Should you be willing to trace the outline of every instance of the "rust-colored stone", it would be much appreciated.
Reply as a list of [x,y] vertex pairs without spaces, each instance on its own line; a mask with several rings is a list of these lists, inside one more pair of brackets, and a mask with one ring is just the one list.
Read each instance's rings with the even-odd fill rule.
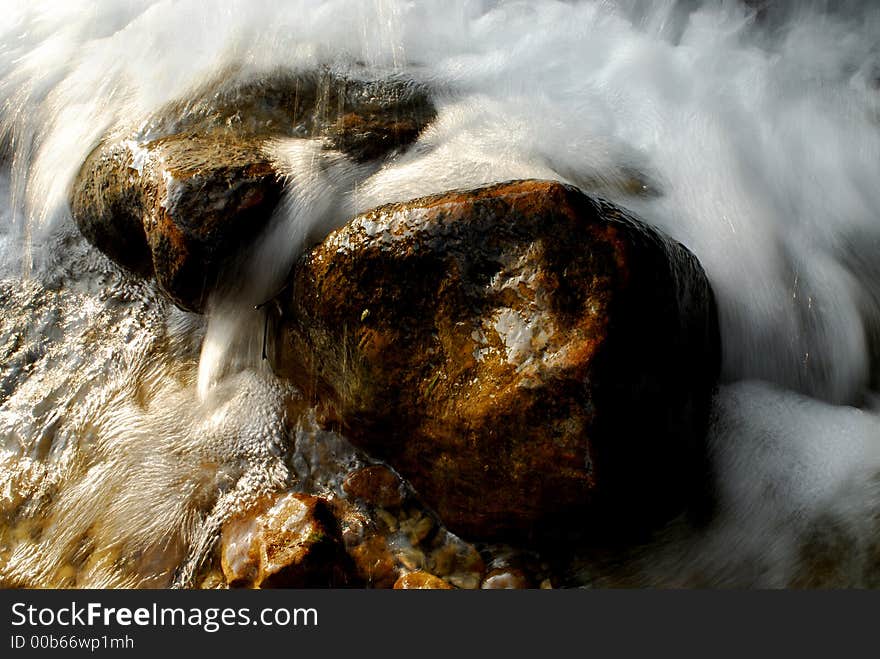
[[420,571],[415,571],[403,575],[394,583],[394,589],[454,589],[454,587],[442,579],[426,572]]
[[397,579],[399,574],[397,562],[387,545],[386,539],[379,535],[371,535],[363,542],[349,549],[349,554],[353,561],[359,578],[369,587],[378,588],[391,588]]
[[229,521],[222,530],[221,543],[221,567],[228,584],[233,587],[270,588],[275,587],[335,587],[349,584],[345,558],[334,519],[323,499],[299,493],[284,493],[266,499],[247,514]]
[[481,585],[481,589],[525,589],[533,587],[526,576],[520,569],[513,568],[507,569],[497,569],[488,573]]
[[683,510],[695,482],[705,476],[703,438],[721,355],[712,291],[697,260],[686,249],[614,206],[554,181],[517,181],[464,192],[451,192],[364,212],[302,258],[280,303],[272,358],[276,371],[295,382],[353,442],[391,465],[409,481],[450,529],[473,538],[511,537],[539,541],[610,526],[641,531]]
[[117,262],[142,275],[154,274],[161,288],[182,308],[200,311],[231,259],[259,233],[280,198],[282,185],[256,139],[241,139],[223,129],[204,135],[181,134],[138,145],[130,141],[97,148],[82,167],[72,196],[73,213],[84,236]]
[[436,113],[423,89],[397,81],[359,81],[324,73],[299,75],[279,74],[252,83],[209,83],[202,92],[162,109],[140,129],[122,138],[115,135],[96,147],[81,167],[71,192],[72,213],[84,236],[117,263],[145,277],[154,274],[162,290],[181,308],[203,312],[208,297],[234,270],[235,257],[262,231],[281,197],[283,184],[266,152],[266,141],[279,138],[318,139],[325,150],[339,151],[355,162],[377,160],[409,146]]
[[404,500],[401,491],[402,483],[398,476],[385,466],[379,465],[373,465],[356,470],[348,475],[342,485],[343,489],[349,496],[353,496],[373,505],[386,508],[398,508]]

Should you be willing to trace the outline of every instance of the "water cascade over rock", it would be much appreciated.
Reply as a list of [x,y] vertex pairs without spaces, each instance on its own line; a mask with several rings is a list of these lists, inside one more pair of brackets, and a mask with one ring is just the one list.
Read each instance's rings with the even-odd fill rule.
[[0,24],[0,587],[203,587],[345,586],[384,588],[877,586],[880,581],[880,264],[880,7],[877,3],[716,0],[479,2],[197,0],[6,2]]
[[423,89],[396,81],[367,82],[340,78],[327,73],[305,75],[279,74],[259,83],[237,86],[217,82],[185,102],[174,103],[160,111],[133,134],[108,136],[86,159],[73,185],[71,200],[72,214],[84,236],[116,262],[140,275],[154,274],[161,288],[183,309],[204,311],[208,297],[235,268],[236,259],[268,224],[282,193],[283,181],[266,146],[274,139],[293,137],[316,143],[317,152],[338,153],[355,164],[378,160],[411,144],[435,113]]
[[[274,320],[274,366],[320,408],[323,420],[370,453],[384,459],[405,475],[451,529],[471,538],[519,537],[541,542],[541,534],[596,532],[590,524],[644,529],[683,510],[689,496],[699,499],[698,482],[706,478],[704,437],[720,363],[717,318],[711,289],[697,260],[687,250],[610,203],[590,198],[572,187],[545,181],[521,181],[413,200],[368,211],[335,232],[298,262]],[[583,519],[585,527],[571,528],[571,519]]]
[[[274,370],[302,390],[330,424],[336,421],[346,436],[405,475],[451,529],[476,538],[517,537],[540,541],[543,534],[559,535],[572,514],[587,514],[607,525],[647,529],[681,511],[700,493],[693,485],[706,480],[703,439],[720,362],[717,316],[711,289],[696,259],[682,247],[610,203],[588,198],[574,188],[551,182],[524,181],[382,207],[356,217],[302,259],[278,300],[265,312],[273,315]],[[358,163],[377,159],[414,141],[434,112],[419,88],[397,82],[362,83],[318,73],[311,75],[278,74],[260,84],[210,90],[186,104],[172,104],[134,135],[106,139],[84,162],[71,192],[72,213],[84,235],[117,263],[140,275],[154,274],[161,289],[181,308],[200,311],[254,237],[266,228],[284,187],[264,144],[274,137],[312,139]]]

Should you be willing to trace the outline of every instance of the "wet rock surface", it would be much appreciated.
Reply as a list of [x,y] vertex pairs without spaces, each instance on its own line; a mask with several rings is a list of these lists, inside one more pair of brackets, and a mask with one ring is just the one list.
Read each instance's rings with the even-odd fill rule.
[[702,443],[720,358],[716,314],[711,289],[698,262],[687,250],[612,205],[555,182],[519,181],[382,207],[357,217],[306,255],[296,267],[276,318],[271,360],[277,372],[302,388],[321,411],[324,426],[335,428],[368,453],[393,465],[451,530],[467,538],[504,538],[541,543],[580,532],[645,529],[684,510],[706,473]]
[[385,540],[380,535],[374,535],[365,541],[357,544],[351,549],[350,554],[356,566],[357,574],[366,586],[374,588],[391,588],[398,578],[399,570],[397,560]]
[[160,111],[132,134],[109,137],[92,152],[80,170],[70,194],[73,215],[84,236],[117,263],[143,276],[154,274],[160,286],[182,309],[203,311],[209,294],[221,284],[224,274],[239,253],[264,229],[282,194],[282,181],[265,149],[268,141],[282,137],[318,141],[322,150],[340,152],[353,163],[378,161],[408,147],[436,114],[423,88],[398,80],[362,81],[325,73],[301,74],[278,73],[258,82],[210,84],[185,103],[175,103]]
[[494,570],[487,575],[481,586],[482,589],[524,589],[532,587],[528,579],[522,571],[516,569],[508,570],[502,570]]
[[247,245],[264,227],[281,196],[282,184],[257,140],[242,139],[222,129],[210,133],[176,135],[158,139],[141,146],[130,141],[102,148],[91,155],[77,181],[72,208],[82,233],[113,260],[144,276],[154,273],[161,288],[183,309],[202,311],[208,295],[219,283],[223,271],[241,247]]
[[[197,581],[204,587],[369,586],[387,588],[528,588],[549,582],[549,566],[487,565],[494,554],[467,541],[499,538],[548,545],[586,530],[602,538],[609,525],[648,528],[683,509],[695,474],[704,474],[700,442],[719,357],[712,295],[697,262],[684,249],[610,205],[554,182],[524,181],[421,199],[364,213],[313,250],[298,266],[274,316],[273,366],[304,392],[325,425],[392,467],[371,463],[341,474],[332,494],[318,487],[278,494],[226,524],[216,564]],[[144,277],[155,276],[161,290],[183,309],[201,311],[248,244],[262,231],[283,194],[283,184],[265,145],[276,137],[318,141],[322,150],[344,155],[353,165],[394,156],[414,141],[435,113],[423,89],[401,81],[356,81],[321,72],[313,75],[276,74],[256,83],[208,85],[188,103],[169,106],[131,134],[109,137],[86,159],[70,195],[74,217],[84,236],[116,262]]]
[[485,570],[484,562],[477,548],[446,530],[425,508],[423,502],[409,496],[402,506],[396,505],[390,509],[367,505],[360,499],[336,500],[336,508],[342,526],[344,543],[358,579],[364,586],[378,588],[398,588],[402,577],[415,572],[431,574],[433,579],[442,579],[448,588],[477,588]]
[[250,514],[228,521],[223,529],[220,549],[222,570],[228,585],[235,587],[267,588],[276,587],[338,587],[348,585],[350,580],[336,520],[325,501],[321,498],[299,493],[286,493],[267,499]]
[[429,573],[417,571],[402,575],[394,584],[394,589],[438,589],[449,590],[454,588],[447,582]]
[[[250,509],[228,521],[223,528],[216,560],[205,567],[196,580],[200,588],[248,587],[252,588],[307,587],[428,588],[478,588],[486,570],[480,550],[449,532],[428,514],[418,500],[408,496],[391,510],[370,505],[357,498],[347,498],[336,493],[311,494],[288,491],[266,497]],[[491,555],[498,549],[489,549]]]
[[403,501],[401,491],[402,483],[399,477],[386,467],[381,465],[372,465],[358,470],[348,475],[342,486],[345,492],[368,503],[385,508],[392,508],[399,507]]
[[[474,545],[449,532],[414,493],[411,487],[394,474],[393,470],[370,459],[337,433],[318,429],[312,413],[303,411],[298,393],[290,400],[291,466],[296,475],[286,487],[243,508],[225,521],[216,551],[199,567],[190,584],[202,588],[253,587],[284,587],[303,580],[303,570],[311,572],[310,584],[392,589],[401,577],[414,572],[424,572],[442,580],[451,588],[478,588],[490,563],[497,567],[496,557],[507,549]],[[262,582],[260,575],[265,538],[280,538],[277,576]],[[396,482],[395,497],[378,503],[374,497],[351,493],[353,483],[389,483]],[[316,537],[308,530],[316,524],[330,542],[313,547],[307,539]],[[531,566],[531,573],[546,573],[546,567]]]

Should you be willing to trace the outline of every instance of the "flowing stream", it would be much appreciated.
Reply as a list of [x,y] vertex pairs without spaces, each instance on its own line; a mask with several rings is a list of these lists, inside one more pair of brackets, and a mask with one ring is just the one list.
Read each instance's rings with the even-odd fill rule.
[[[261,316],[253,305],[271,297],[301,250],[355,213],[386,202],[509,179],[536,178],[563,180],[631,209],[691,249],[702,263],[717,295],[725,360],[709,438],[720,500],[717,515],[704,529],[669,526],[650,545],[613,557],[575,559],[576,583],[644,585],[783,586],[806,584],[880,585],[880,67],[880,7],[871,2],[605,1],[566,2],[432,1],[88,0],[51,3],[10,1],[0,11],[0,585],[117,587],[189,585],[215,546],[222,522],[266,492],[308,483],[312,490],[336,491],[335,473],[365,459],[339,437],[291,414],[293,391],[260,360]],[[408,152],[376,168],[317,167],[311,147],[291,138],[271,144],[272,156],[287,177],[286,192],[267,237],[254,247],[236,288],[214,299],[206,316],[179,311],[150,283],[126,274],[83,240],[70,216],[69,189],[82,162],[105,134],[126,134],[156,110],[225,72],[247,81],[281,69],[308,71],[322,68],[415,80],[430,90],[438,116]]]

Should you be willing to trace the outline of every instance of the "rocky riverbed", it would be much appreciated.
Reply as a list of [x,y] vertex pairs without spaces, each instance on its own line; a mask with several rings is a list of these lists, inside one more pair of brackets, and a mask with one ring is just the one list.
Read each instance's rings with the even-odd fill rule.
[[877,10],[867,3],[709,2],[464,3],[451,13],[445,3],[267,3],[108,3],[88,7],[73,0],[63,8],[12,4],[0,30],[0,585],[6,587],[229,587],[534,588],[626,586],[807,587],[878,585],[880,489],[878,194]]
[[[525,180],[399,202],[360,213],[298,258],[275,298],[265,301],[264,356],[276,374],[294,389],[286,410],[289,432],[332,433],[331,445],[345,446],[343,458],[313,439],[321,487],[295,481],[292,488],[267,492],[221,521],[219,544],[190,570],[193,583],[209,586],[533,587],[567,582],[563,545],[574,542],[590,548],[648,539],[659,526],[680,515],[696,521],[712,507],[705,437],[720,364],[718,323],[712,290],[697,260],[688,250],[616,205],[553,181]],[[208,91],[188,103],[167,107],[135,135],[108,136],[84,163],[70,193],[73,216],[86,238],[134,276],[153,278],[170,302],[188,311],[204,311],[224,288],[256,235],[267,228],[281,199],[283,178],[272,162],[267,145],[280,136],[304,141],[356,167],[400,155],[434,117],[429,100],[415,83],[349,80],[324,74],[278,74],[262,83]]]

